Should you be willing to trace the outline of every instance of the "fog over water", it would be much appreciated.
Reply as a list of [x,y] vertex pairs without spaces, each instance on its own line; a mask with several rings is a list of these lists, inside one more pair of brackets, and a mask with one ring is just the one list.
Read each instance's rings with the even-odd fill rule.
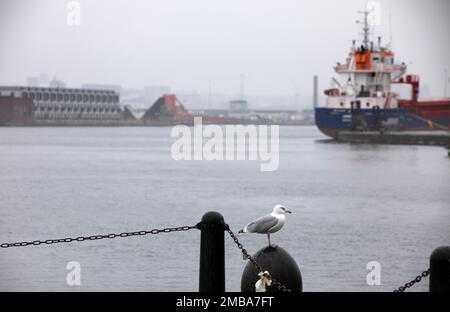
[[[328,0],[308,1],[286,0],[281,1],[251,0],[208,1],[204,0],[132,1],[81,0],[81,25],[68,27],[66,20],[68,12],[66,8],[67,1],[51,0],[1,0],[0,5],[0,37],[2,44],[0,51],[0,85],[24,84],[27,77],[44,72],[66,81],[68,86],[79,86],[84,83],[119,84],[126,88],[140,88],[153,85],[169,86],[173,92],[198,92],[207,95],[210,81],[213,93],[235,96],[239,93],[241,72],[245,77],[245,90],[247,95],[311,96],[312,90],[312,75],[319,74],[322,89],[328,87],[335,63],[344,61],[353,39],[360,39],[361,27],[354,22],[359,18],[358,11],[364,9],[367,1],[357,0],[336,1]],[[392,37],[397,60],[407,63],[411,72],[421,74],[424,96],[440,96],[444,94],[445,68],[450,68],[450,2],[446,0],[381,0],[381,25],[374,28],[372,39],[381,34],[385,43]],[[310,103],[301,102],[302,106],[309,107]]]
[[[0,127],[0,242],[17,242],[144,230],[196,224],[205,212],[212,210],[221,212],[232,229],[237,231],[255,218],[270,212],[275,204],[284,204],[294,209],[282,231],[272,236],[272,242],[286,249],[300,265],[305,291],[392,291],[428,268],[430,252],[438,246],[450,244],[450,165],[446,150],[441,147],[362,145],[340,144],[328,139],[314,127],[284,127],[280,129],[279,167],[275,171],[261,172],[259,161],[175,161],[171,156],[171,127]],[[85,84],[121,86],[121,99],[133,96],[142,102],[144,87],[173,92],[183,100],[192,94],[186,108],[204,107],[206,98],[211,94],[214,109],[239,96],[242,75],[250,108],[283,109],[311,108],[312,75],[320,75],[320,92],[329,85],[336,62],[344,62],[353,39],[360,39],[359,10],[365,9],[366,1],[230,0],[226,1],[194,0],[117,0],[80,0],[80,26],[67,25],[67,0],[0,0],[0,85],[26,85],[30,78],[45,73],[65,82],[67,87],[79,87]],[[0,291],[194,291],[198,290],[199,231],[192,231],[64,244],[0,249]],[[410,73],[420,74],[422,97],[441,97],[450,94],[450,85],[444,71],[450,68],[450,0],[381,0],[381,25],[374,27],[372,38],[382,34],[384,43],[390,41],[398,61],[407,63]],[[246,263],[231,239],[226,235],[226,285],[228,291],[239,291],[241,274]],[[82,266],[82,286],[70,288],[66,282],[66,263],[77,260]],[[381,266],[381,285],[371,287],[366,284],[367,264],[377,260]],[[245,248],[252,254],[267,244],[266,236],[249,235],[241,237]],[[411,291],[427,291],[429,279],[425,279]]]

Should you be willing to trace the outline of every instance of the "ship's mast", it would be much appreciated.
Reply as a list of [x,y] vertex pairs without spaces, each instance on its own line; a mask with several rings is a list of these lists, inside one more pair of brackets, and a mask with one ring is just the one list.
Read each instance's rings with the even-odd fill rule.
[[369,37],[370,33],[370,29],[368,19],[368,15],[371,13],[367,10],[358,12],[364,15],[364,18],[362,22],[361,21],[357,21],[357,23],[363,23],[363,46],[367,51],[369,48],[369,44],[370,42]]
[[389,47],[392,51],[393,47],[393,43],[392,28],[392,15],[391,4],[391,0],[389,0],[388,4],[389,16]]

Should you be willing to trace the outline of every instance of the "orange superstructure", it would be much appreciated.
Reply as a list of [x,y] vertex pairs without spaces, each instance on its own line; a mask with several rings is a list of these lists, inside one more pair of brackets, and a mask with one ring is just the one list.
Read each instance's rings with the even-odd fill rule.
[[356,70],[369,70],[371,67],[371,52],[369,51],[355,51],[354,53]]

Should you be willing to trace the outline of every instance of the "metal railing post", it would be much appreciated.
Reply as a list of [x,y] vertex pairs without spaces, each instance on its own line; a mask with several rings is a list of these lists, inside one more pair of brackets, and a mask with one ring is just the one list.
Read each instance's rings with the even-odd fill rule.
[[200,257],[199,284],[199,292],[225,292],[225,253],[224,232],[226,228],[223,216],[217,212],[207,212],[202,218],[200,225],[201,234]]
[[442,246],[435,249],[432,253],[430,257],[430,271],[429,292],[450,292],[450,246]]

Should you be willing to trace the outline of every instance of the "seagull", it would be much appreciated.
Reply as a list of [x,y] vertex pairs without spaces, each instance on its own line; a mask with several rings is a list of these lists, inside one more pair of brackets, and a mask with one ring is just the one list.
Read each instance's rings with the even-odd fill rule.
[[269,246],[274,247],[270,242],[270,234],[279,231],[283,226],[285,222],[285,213],[292,213],[292,210],[287,208],[282,205],[276,205],[273,209],[272,213],[271,213],[259,218],[245,226],[242,230],[238,231],[238,234],[249,233],[267,234]]

